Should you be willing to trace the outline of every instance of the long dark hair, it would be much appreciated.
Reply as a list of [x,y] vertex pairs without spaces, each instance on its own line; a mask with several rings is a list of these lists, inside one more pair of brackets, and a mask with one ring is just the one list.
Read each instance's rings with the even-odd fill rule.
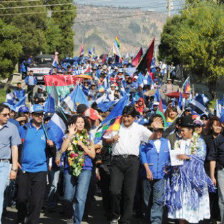
[[90,129],[90,124],[87,118],[82,115],[78,114],[77,115],[71,116],[68,121],[67,126],[66,134],[67,132],[68,134],[68,128],[71,124],[75,124],[78,119],[78,118],[82,118],[83,119],[85,124],[84,127],[88,132]]
[[213,117],[209,119],[207,127],[209,127],[207,129],[207,133],[208,135],[212,135],[213,133],[212,127],[215,121],[217,121],[220,125],[222,128],[220,120],[217,116],[213,116]]

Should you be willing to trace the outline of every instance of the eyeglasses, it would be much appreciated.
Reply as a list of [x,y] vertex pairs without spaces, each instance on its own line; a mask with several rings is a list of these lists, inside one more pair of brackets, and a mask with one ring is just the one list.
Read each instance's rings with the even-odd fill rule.
[[34,116],[43,116],[43,113],[33,113]]
[[4,114],[0,114],[4,117],[10,116],[10,113],[6,113]]

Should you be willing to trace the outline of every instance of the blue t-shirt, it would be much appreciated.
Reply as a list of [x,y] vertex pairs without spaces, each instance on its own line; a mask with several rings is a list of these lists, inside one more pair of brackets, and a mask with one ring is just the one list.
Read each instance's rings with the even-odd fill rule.
[[43,171],[47,171],[48,167],[47,166],[47,159],[45,150],[46,148],[46,136],[43,127],[37,129],[33,126],[31,122],[22,127],[20,130],[20,135],[23,142],[23,147],[22,151],[21,162],[22,170],[28,172],[34,172],[34,173]]

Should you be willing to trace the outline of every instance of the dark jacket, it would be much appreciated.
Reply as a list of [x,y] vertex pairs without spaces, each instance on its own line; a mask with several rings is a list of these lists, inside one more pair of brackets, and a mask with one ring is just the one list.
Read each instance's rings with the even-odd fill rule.
[[207,158],[210,161],[216,161],[217,163],[217,168],[219,169],[224,167],[224,137],[221,133],[217,138],[213,140],[212,138],[208,139],[208,143],[209,151]]

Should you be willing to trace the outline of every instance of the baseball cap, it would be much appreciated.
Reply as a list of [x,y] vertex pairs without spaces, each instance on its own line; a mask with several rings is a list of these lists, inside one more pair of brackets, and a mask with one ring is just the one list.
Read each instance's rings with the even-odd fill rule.
[[44,111],[44,109],[42,105],[38,104],[34,104],[31,108],[31,113],[45,112]]
[[197,119],[195,120],[194,120],[193,124],[195,125],[193,126],[200,127],[204,126],[204,124],[202,120],[198,119]]
[[100,118],[100,117],[97,111],[92,108],[88,108],[84,113],[84,116],[88,117],[92,120],[96,120]]
[[20,113],[29,113],[29,108],[28,107],[24,105],[25,106],[20,107],[18,111]]

